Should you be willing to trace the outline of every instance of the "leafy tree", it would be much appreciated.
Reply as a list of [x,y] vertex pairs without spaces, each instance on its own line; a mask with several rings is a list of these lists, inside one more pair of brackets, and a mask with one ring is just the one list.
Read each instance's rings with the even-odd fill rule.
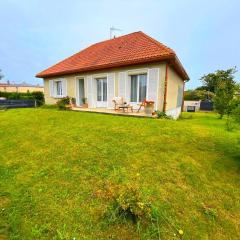
[[4,76],[1,69],[0,70],[0,80],[4,78]]
[[235,81],[231,78],[226,78],[219,81],[215,89],[215,97],[213,98],[214,106],[214,107],[219,114],[220,114],[220,118],[222,118],[224,114],[227,114],[228,118],[232,110],[232,101],[234,97],[236,89],[236,85]]
[[189,101],[194,100],[192,101],[197,100],[204,100],[208,99],[210,100],[214,97],[214,93],[204,90],[187,90],[186,92],[185,90],[184,96],[184,100],[191,100]]
[[207,86],[201,86],[199,87],[198,87],[194,90],[202,90],[209,91]]
[[201,77],[200,80],[202,81],[203,85],[203,87],[207,87],[205,89],[211,92],[217,93],[216,92],[218,87],[220,83],[227,81],[228,82],[233,82],[234,80],[234,74],[237,72],[236,67],[225,70],[218,70],[213,73],[210,73]]

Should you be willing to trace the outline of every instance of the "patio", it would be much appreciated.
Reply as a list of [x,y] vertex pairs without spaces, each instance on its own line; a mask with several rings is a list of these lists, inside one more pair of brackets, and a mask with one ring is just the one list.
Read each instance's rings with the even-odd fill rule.
[[104,114],[118,115],[123,116],[139,117],[141,118],[145,117],[146,118],[154,118],[157,116],[147,115],[143,110],[139,112],[138,113],[136,109],[134,109],[132,113],[130,110],[127,112],[123,112],[122,110],[118,110],[103,108],[87,108],[77,107],[73,107],[72,110],[77,111],[86,112],[90,112]]

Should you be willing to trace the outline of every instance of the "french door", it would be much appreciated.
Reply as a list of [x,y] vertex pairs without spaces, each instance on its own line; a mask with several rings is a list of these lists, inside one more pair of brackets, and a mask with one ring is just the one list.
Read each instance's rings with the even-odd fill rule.
[[96,79],[97,83],[97,107],[107,107],[107,79],[105,78],[98,78],[100,79]]

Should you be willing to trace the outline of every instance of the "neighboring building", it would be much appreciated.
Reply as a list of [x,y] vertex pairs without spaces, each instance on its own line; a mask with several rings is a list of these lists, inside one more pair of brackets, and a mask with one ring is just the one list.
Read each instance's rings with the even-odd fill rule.
[[189,101],[191,100],[185,100],[184,102],[184,106],[183,111],[190,112],[195,112],[200,110],[200,106],[201,100]]
[[36,85],[32,85],[24,83],[20,84],[3,83],[0,83],[0,92],[16,92],[23,93],[28,92],[39,91],[44,92],[44,87],[42,86]]
[[87,98],[89,108],[113,108],[113,98],[117,96],[122,97],[136,109],[139,103],[145,99],[154,101],[154,109],[164,111],[168,114],[178,118],[180,113],[183,101],[184,82],[190,79],[187,74],[174,51],[161,43],[148,36],[142,32],[137,32],[97,43],[83,50],[47,69],[37,74],[35,77],[44,78],[44,84],[45,100],[47,104],[54,104],[60,98],[66,96],[75,97],[78,106],[83,105],[83,98]]

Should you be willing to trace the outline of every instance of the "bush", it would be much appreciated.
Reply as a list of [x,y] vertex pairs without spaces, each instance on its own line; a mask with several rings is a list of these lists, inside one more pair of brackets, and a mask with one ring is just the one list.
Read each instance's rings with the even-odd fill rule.
[[43,105],[45,101],[44,97],[44,93],[40,91],[35,91],[31,93],[31,94],[34,100],[35,98],[36,101],[38,106],[39,106]]
[[65,97],[63,98],[58,101],[57,100],[57,105],[60,111],[61,110],[67,110],[68,108],[67,104],[68,106],[70,103],[70,98],[69,97]]
[[124,216],[133,220],[133,222],[138,222],[136,221],[142,218],[147,218],[150,216],[151,212],[151,204],[144,201],[140,194],[139,188],[136,186],[132,185],[128,185],[123,188],[121,188],[118,194],[115,198],[115,205],[119,215],[124,215]]
[[167,115],[165,112],[160,111],[156,111],[157,118],[162,119],[172,119],[172,117]]
[[128,184],[119,186],[109,193],[105,194],[105,196],[110,196],[111,203],[108,207],[104,215],[104,219],[108,219],[108,224],[120,223],[124,223],[129,224],[130,220],[135,226],[140,237],[141,235],[141,230],[145,229],[147,232],[151,231],[151,234],[154,240],[155,238],[160,239],[159,224],[159,210],[151,204],[149,200],[144,197],[141,191],[139,186],[135,183],[136,184]]
[[134,223],[135,223],[139,220],[146,220],[150,218],[151,217],[152,209],[151,203],[150,203],[145,199],[143,197],[141,193],[140,189],[138,185],[130,184],[125,184],[127,185],[119,186],[110,195],[111,203],[108,209],[106,214],[111,215],[111,219],[116,221],[117,220],[126,219],[130,220]]
[[240,124],[240,97],[235,97],[231,102],[231,112],[230,114],[235,121]]

